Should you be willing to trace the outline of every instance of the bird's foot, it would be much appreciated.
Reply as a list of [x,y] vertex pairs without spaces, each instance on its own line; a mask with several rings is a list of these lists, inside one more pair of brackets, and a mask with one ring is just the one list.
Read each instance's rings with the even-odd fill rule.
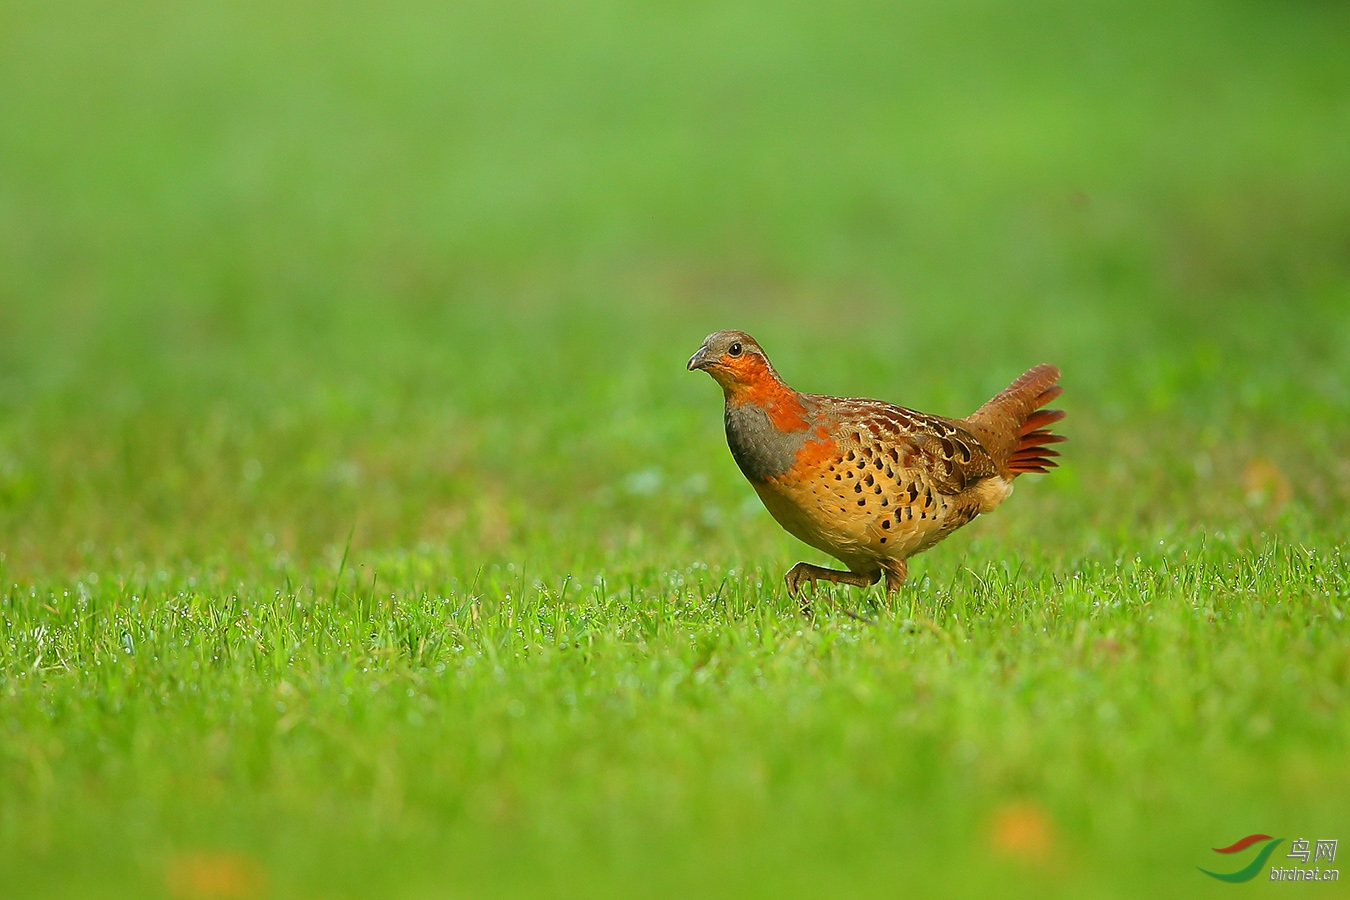
[[907,579],[907,560],[889,560],[883,567],[887,594],[899,591]]
[[876,582],[882,573],[866,574],[828,569],[800,561],[785,574],[785,582],[789,595],[797,599],[804,615],[811,616],[812,606],[803,589],[804,585],[809,584],[814,595],[816,583],[820,581],[866,587]]
[[804,590],[804,585],[809,585],[811,594],[815,593],[818,567],[800,561],[785,574],[785,583],[789,596],[798,601],[802,614],[809,617],[812,613],[812,605]]

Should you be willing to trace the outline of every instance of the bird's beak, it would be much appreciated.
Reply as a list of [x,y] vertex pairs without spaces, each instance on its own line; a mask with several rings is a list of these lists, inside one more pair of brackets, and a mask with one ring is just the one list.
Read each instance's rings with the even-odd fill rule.
[[692,371],[705,368],[711,361],[708,349],[706,345],[701,347],[690,359],[687,366],[688,370]]

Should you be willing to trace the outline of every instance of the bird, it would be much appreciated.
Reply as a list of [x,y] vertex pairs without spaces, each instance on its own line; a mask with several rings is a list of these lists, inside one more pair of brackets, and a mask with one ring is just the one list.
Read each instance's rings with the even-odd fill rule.
[[818,581],[866,587],[884,578],[887,594],[899,590],[906,580],[909,560],[984,513],[990,513],[1012,494],[1014,480],[1023,473],[1046,473],[1060,454],[1049,446],[1066,440],[1049,429],[1065,412],[1044,407],[1062,393],[1059,368],[1049,364],[1035,365],[966,418],[954,419],[919,412],[879,400],[798,393],[781,378],[758,342],[744,331],[722,330],[709,335],[688,362],[688,371],[704,370],[723,388],[725,434],[733,458],[773,518],[791,535],[845,564],[845,572],[798,561],[784,576],[787,589],[809,615],[808,586],[813,594]]

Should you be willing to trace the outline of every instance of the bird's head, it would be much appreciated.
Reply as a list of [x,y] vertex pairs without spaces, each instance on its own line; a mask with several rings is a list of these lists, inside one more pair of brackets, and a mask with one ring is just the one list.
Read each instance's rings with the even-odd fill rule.
[[777,383],[779,379],[763,350],[751,336],[741,331],[725,330],[710,334],[688,363],[688,370],[704,370],[731,395],[763,384],[766,379]]

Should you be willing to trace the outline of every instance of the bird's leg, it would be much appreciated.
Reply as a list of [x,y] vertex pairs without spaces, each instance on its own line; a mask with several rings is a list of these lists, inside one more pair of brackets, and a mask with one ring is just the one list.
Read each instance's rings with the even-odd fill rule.
[[886,590],[888,594],[899,590],[907,578],[907,560],[892,560],[883,563],[886,585]]
[[785,582],[790,596],[797,597],[804,615],[811,615],[811,606],[802,589],[803,583],[809,583],[814,594],[815,583],[820,580],[862,587],[866,587],[876,582],[881,574],[880,570],[874,573],[861,573],[828,569],[800,561],[785,574]]

